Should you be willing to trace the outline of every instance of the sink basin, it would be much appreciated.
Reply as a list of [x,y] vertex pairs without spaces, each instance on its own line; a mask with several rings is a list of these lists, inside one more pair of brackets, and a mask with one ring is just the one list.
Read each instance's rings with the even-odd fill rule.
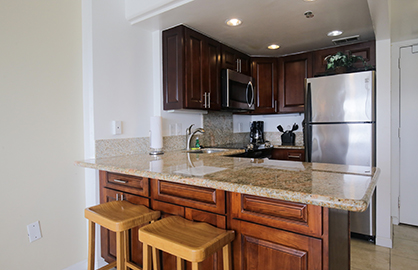
[[198,153],[202,154],[206,153],[207,154],[221,152],[227,151],[229,149],[213,148],[201,148],[203,149],[193,150],[185,151],[188,153]]

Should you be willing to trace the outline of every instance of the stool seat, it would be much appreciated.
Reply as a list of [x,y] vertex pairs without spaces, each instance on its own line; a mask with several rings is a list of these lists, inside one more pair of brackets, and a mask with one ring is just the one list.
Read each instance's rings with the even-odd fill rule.
[[160,216],[160,212],[151,210],[146,207],[142,205],[136,205],[131,203],[127,201],[114,201],[110,202],[101,204],[85,209],[85,217],[90,220],[112,231],[117,232],[125,231],[148,222],[158,219]]
[[217,251],[230,244],[234,239],[235,235],[234,231],[228,231],[214,227],[206,223],[190,221],[178,216],[172,216],[160,220],[145,226],[139,229],[139,240],[144,244],[171,254],[188,261],[195,263],[199,263]]
[[88,270],[94,270],[95,246],[95,225],[96,223],[103,227],[108,229],[116,233],[116,262],[111,263],[101,268],[103,270],[112,268],[116,266],[118,270],[123,270],[127,267],[134,269],[140,269],[129,260],[129,240],[128,238],[130,229],[158,219],[160,216],[160,212],[151,210],[142,205],[136,205],[126,201],[113,201],[93,206],[85,209],[85,216],[89,221],[89,245]]

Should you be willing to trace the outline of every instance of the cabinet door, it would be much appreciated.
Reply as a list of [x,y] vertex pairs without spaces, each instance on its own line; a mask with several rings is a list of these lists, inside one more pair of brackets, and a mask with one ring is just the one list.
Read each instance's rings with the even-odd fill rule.
[[184,105],[183,101],[184,99],[184,65],[184,26],[177,26],[177,27],[164,31],[162,35],[163,42],[162,46],[163,50],[163,105],[165,110],[181,109]]
[[224,69],[230,69],[250,76],[251,75],[250,64],[250,57],[247,55],[227,46],[222,44],[221,47],[222,60],[221,61],[221,68]]
[[[119,191],[106,188],[101,188],[101,203],[113,201],[123,198],[123,199],[135,204],[143,205],[149,207],[149,199],[142,197],[126,193]],[[116,258],[116,234],[113,232],[101,227],[101,251],[102,257],[108,262],[113,262]],[[142,243],[139,242],[138,237],[138,230],[140,226],[132,229],[130,233],[130,248],[131,252],[130,256],[130,260],[138,265],[142,265]],[[143,224],[142,226],[147,225]]]
[[278,111],[281,113],[289,113],[304,112],[304,86],[305,78],[312,77],[312,53],[304,53],[300,54],[279,58],[279,106]]
[[233,243],[234,253],[234,269],[249,270],[257,269],[270,270],[318,270],[322,269],[322,240],[315,238],[276,229],[247,222],[236,220],[232,220],[231,226],[236,232],[236,238]]
[[277,58],[252,58],[252,64],[251,66],[252,76],[255,80],[256,103],[256,107],[254,113],[262,114],[269,113],[275,113],[277,109]]
[[207,87],[205,84],[206,82],[204,73],[206,68],[205,63],[206,58],[205,55],[205,37],[201,34],[187,28],[185,28],[185,88],[186,102],[185,104],[186,108],[197,109],[203,108],[203,99],[205,91]]
[[[370,42],[365,42],[342,46],[326,49],[315,51],[313,53],[313,76],[322,74],[326,72],[326,61],[323,60],[329,55],[332,55],[338,52],[345,52],[348,50],[352,52],[352,54],[363,57],[369,65],[376,66],[375,43],[375,41],[368,41]],[[358,68],[362,67],[362,63],[358,61],[354,66]]]
[[207,38],[207,65],[205,65],[208,69],[204,72],[207,74],[205,78],[205,83],[207,86],[207,90],[206,96],[207,102],[206,108],[212,110],[221,110],[221,95],[220,78],[221,74],[220,53],[220,43],[214,40]]

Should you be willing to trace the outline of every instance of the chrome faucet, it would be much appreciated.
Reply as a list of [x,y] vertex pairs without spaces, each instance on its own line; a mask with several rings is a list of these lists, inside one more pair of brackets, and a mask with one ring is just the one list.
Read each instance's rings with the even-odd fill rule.
[[192,133],[192,127],[195,125],[193,124],[186,129],[186,150],[189,151],[190,149],[190,144],[193,137],[196,133],[205,133],[204,129],[203,128],[199,128],[195,129]]

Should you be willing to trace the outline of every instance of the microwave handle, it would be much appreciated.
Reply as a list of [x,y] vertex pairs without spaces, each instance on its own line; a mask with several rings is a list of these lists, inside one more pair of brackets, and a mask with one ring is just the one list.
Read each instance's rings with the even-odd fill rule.
[[[253,106],[254,102],[254,89],[251,81],[249,81],[247,85],[246,92],[246,99],[248,106],[249,107]],[[248,91],[249,87],[251,87],[251,93],[252,91],[251,100],[249,103],[248,98]]]

